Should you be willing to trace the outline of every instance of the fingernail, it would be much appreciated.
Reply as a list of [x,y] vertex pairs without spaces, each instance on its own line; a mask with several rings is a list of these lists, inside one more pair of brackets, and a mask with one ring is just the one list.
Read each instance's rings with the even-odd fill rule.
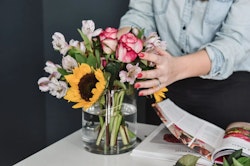
[[134,86],[134,88],[139,88],[140,86],[139,82],[138,84],[137,82]]
[[138,56],[140,57],[144,57],[144,54],[143,53],[139,53]]
[[137,78],[141,78],[142,77],[142,73],[139,73],[137,76]]
[[139,92],[139,96],[144,96],[142,92]]

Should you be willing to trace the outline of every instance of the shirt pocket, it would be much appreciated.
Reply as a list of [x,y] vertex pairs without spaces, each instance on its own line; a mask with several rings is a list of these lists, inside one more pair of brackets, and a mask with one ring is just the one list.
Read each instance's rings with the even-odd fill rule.
[[156,1],[153,0],[153,6],[154,14],[157,15],[165,14],[167,9],[167,7],[169,0],[154,0]]
[[206,23],[215,25],[220,24],[224,21],[227,15],[233,1],[234,0],[209,0],[205,15],[205,21]]

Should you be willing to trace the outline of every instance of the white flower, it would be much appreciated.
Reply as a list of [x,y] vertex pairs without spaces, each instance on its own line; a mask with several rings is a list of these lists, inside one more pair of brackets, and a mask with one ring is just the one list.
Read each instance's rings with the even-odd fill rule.
[[74,58],[69,55],[65,56],[62,58],[62,66],[66,71],[71,72],[74,68],[78,66],[77,62]]
[[126,66],[127,71],[121,70],[123,71],[120,71],[119,75],[121,83],[122,82],[129,82],[129,84],[133,85],[138,75],[142,70],[138,65],[140,64],[137,63],[136,65],[128,64]]
[[58,68],[61,68],[61,66],[53,63],[54,62],[48,61],[46,63],[46,67],[44,69],[46,72],[52,75],[58,79],[62,76],[61,75],[58,71]]
[[49,87],[49,92],[52,96],[56,96],[58,99],[64,97],[68,89],[67,83],[63,81],[60,81],[53,77],[52,76],[51,80],[48,85]]
[[68,52],[69,48],[70,48],[68,44],[65,40],[65,39],[64,35],[59,32],[55,32],[53,36],[52,37],[53,40],[52,43],[54,49],[60,51],[60,53],[64,55]]
[[87,35],[88,38],[91,42],[92,37],[98,36],[102,31],[102,29],[100,28],[95,30],[95,25],[93,21],[91,20],[83,20],[82,23],[82,27],[81,29],[84,34]]
[[69,45],[78,49],[81,51],[83,52],[81,53],[85,53],[86,49],[86,48],[84,44],[84,42],[80,42],[76,40],[71,39],[69,43]]
[[148,37],[147,37],[144,45],[145,45],[147,53],[149,51],[155,50],[153,49],[156,47],[158,47],[162,49],[162,50],[166,50],[166,43],[165,41],[161,41],[159,36],[158,36],[156,32],[151,33]]
[[38,81],[39,88],[42,92],[46,92],[50,89],[49,88],[48,84],[50,81],[48,77],[41,77]]

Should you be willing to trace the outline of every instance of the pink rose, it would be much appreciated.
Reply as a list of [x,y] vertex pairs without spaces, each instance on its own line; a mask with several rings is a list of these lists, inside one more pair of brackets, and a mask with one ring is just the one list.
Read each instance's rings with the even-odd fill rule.
[[116,58],[122,62],[127,63],[129,63],[133,61],[137,58],[138,53],[142,51],[143,47],[143,43],[142,40],[138,39],[136,36],[131,33],[127,33],[123,35],[122,35],[119,41],[118,42],[118,47],[116,53]]
[[102,32],[100,35],[100,39],[104,53],[109,54],[113,54],[111,53],[115,52],[117,45],[118,41],[117,40],[117,34],[118,30],[114,28],[109,27],[107,28],[103,31]]

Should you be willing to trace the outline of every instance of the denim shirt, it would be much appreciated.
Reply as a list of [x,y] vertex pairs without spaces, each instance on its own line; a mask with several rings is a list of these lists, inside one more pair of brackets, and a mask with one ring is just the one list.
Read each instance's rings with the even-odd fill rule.
[[145,29],[145,34],[147,35],[151,32],[158,32],[162,40],[166,41],[167,45],[167,51],[174,56],[180,56],[198,51],[205,48],[213,65],[212,66],[209,74],[200,77],[219,80],[227,78],[235,71],[250,71],[250,0],[211,0],[207,1],[195,0],[130,0],[129,9],[125,15],[121,18],[120,27],[129,26],[133,26],[143,28]]

